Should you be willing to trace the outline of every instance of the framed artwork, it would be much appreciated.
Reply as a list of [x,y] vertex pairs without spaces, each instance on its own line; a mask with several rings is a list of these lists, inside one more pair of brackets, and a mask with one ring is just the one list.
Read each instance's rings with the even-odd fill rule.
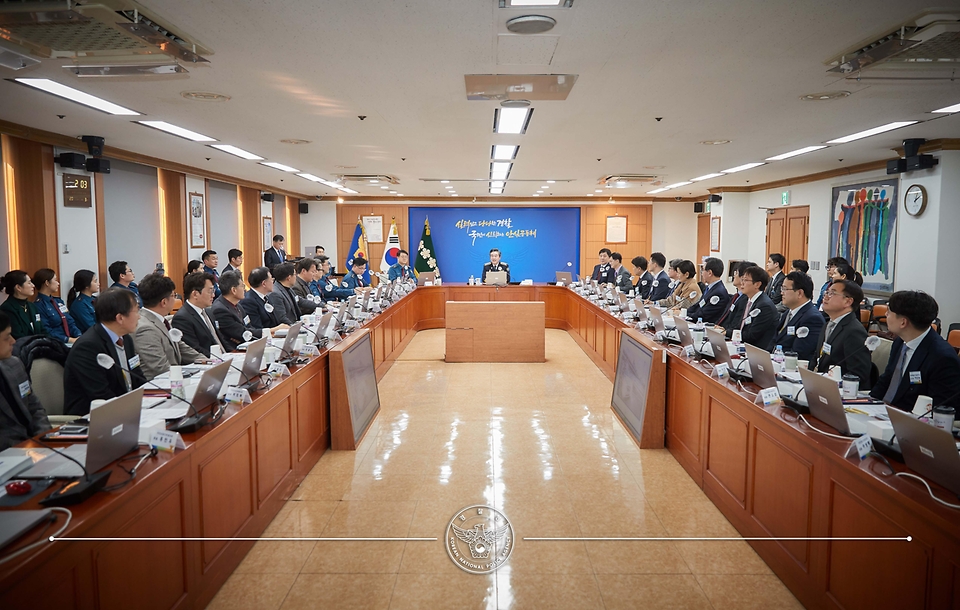
[[606,231],[605,242],[610,244],[627,243],[627,217],[615,216],[607,216],[606,221]]
[[893,291],[898,220],[898,179],[891,179],[832,188],[829,251],[829,257],[842,256],[863,276],[863,290],[889,295]]
[[383,234],[383,216],[362,216],[362,222],[367,243],[381,243],[384,241]]
[[272,247],[273,225],[271,216],[262,216],[262,246],[261,250],[264,251]]
[[721,217],[717,216],[711,217],[710,234],[710,249],[712,252],[716,252],[720,250],[720,233]]
[[205,202],[204,194],[192,192],[188,195],[190,227],[190,247],[207,249],[207,237],[206,226],[207,212]]

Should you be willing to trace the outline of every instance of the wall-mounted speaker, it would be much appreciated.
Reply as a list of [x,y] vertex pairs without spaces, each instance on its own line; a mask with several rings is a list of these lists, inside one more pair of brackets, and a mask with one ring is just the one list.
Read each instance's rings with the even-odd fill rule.
[[275,199],[275,195],[272,193],[261,193],[261,200],[264,201],[269,202],[273,202]]
[[722,196],[718,194],[710,194],[708,200],[711,203],[717,203],[721,202],[722,198]]
[[109,174],[111,170],[110,161],[102,158],[90,158],[86,160],[85,168],[88,172]]
[[703,213],[705,209],[705,203],[701,201],[697,202],[694,202],[694,213]]
[[66,168],[83,170],[86,168],[85,163],[85,155],[78,153],[61,153],[56,159],[57,164]]
[[308,203],[300,202],[299,205],[299,213],[302,214],[308,214],[309,210],[309,205]]

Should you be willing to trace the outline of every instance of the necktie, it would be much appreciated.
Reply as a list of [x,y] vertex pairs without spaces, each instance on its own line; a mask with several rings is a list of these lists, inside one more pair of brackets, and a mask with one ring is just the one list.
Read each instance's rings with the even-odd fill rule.
[[69,325],[65,316],[63,312],[59,308],[58,304],[56,302],[52,302],[54,307],[60,317],[63,328],[65,334],[69,339],[70,333]]
[[124,342],[122,337],[118,337],[117,342],[116,340],[116,345],[121,348],[124,348]]
[[780,333],[783,333],[786,328],[787,328],[792,317],[793,313],[792,311],[788,311],[785,316],[784,321],[779,330]]
[[750,311],[751,303],[749,300],[744,310],[744,313],[741,322],[740,326],[740,330],[742,331],[746,321],[750,315]]
[[223,347],[219,340],[217,333],[213,325],[207,315],[205,310],[201,310],[201,316],[203,319],[210,332],[215,344],[220,347],[224,352]]
[[730,305],[726,310],[718,321],[717,325],[722,327],[723,323],[729,315],[734,309],[737,302],[742,295],[738,292],[733,298]]
[[889,384],[888,389],[883,398],[884,403],[891,404],[897,393],[903,374],[903,364],[907,351],[907,345],[904,343],[901,348],[899,357]]
[[169,322],[164,317],[164,320],[163,320],[167,330],[169,331],[171,330],[171,326]]

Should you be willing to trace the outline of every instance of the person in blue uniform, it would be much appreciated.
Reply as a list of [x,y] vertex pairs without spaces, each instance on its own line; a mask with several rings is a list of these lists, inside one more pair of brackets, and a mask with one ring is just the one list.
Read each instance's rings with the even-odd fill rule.
[[74,343],[81,333],[66,305],[60,298],[54,295],[59,293],[60,285],[55,270],[44,268],[35,272],[33,280],[37,289],[37,296],[35,303],[45,327],[50,335],[65,343]]
[[366,270],[367,264],[367,260],[361,257],[356,257],[353,261],[352,268],[350,272],[346,274],[341,283],[342,288],[355,292],[359,289],[368,288],[367,283],[363,280],[363,275]]
[[70,312],[79,330],[83,333],[96,323],[96,319],[94,306],[95,296],[100,290],[99,280],[96,273],[90,270],[82,269],[74,273],[73,284],[68,294],[67,303]]
[[510,282],[510,274],[509,265],[501,260],[501,253],[498,248],[491,249],[489,254],[490,258],[490,262],[484,264],[481,276],[481,283],[485,283],[487,272],[505,272],[507,284]]
[[403,281],[416,281],[416,277],[413,269],[409,264],[409,255],[407,251],[401,249],[398,253],[398,262],[391,266],[388,271],[388,280],[393,281],[399,278]]
[[328,257],[322,256],[317,258],[321,265],[321,270],[322,276],[317,283],[321,296],[324,301],[345,300],[354,294],[354,290],[348,289],[341,286],[336,283],[331,274],[331,266]]

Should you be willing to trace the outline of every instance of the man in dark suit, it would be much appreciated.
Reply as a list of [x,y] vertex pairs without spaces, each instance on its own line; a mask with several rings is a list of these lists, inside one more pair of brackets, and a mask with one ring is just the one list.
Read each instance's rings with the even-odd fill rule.
[[235,351],[240,344],[263,336],[263,329],[252,324],[251,317],[241,308],[240,304],[244,297],[244,289],[242,279],[239,272],[231,271],[221,275],[220,286],[222,295],[215,300],[209,311],[208,315],[212,318],[222,343],[230,351]]
[[742,320],[744,310],[749,299],[743,295],[741,282],[744,269],[757,265],[751,261],[742,261],[734,268],[732,282],[737,291],[736,293],[732,295],[730,303],[721,317],[717,322],[717,326],[722,327],[726,329],[726,336],[728,340],[732,337],[732,330],[738,327],[735,321]]
[[272,247],[264,251],[264,266],[271,270],[277,265],[285,261],[287,256],[284,247],[285,241],[283,235],[274,235],[272,242]]
[[621,292],[626,293],[633,287],[631,274],[622,263],[622,255],[618,252],[611,253],[611,266],[614,273],[614,282]]
[[763,292],[770,278],[765,271],[757,266],[744,269],[741,278],[741,287],[746,301],[743,314],[739,323],[742,341],[765,350],[772,340],[777,330],[778,314],[775,306],[768,296]]
[[891,296],[888,303],[887,320],[887,329],[898,337],[891,346],[890,357],[886,369],[871,392],[871,396],[905,411],[912,411],[918,395],[931,396],[934,406],[945,406],[960,407],[960,359],[955,351],[931,326],[939,311],[938,304],[932,296],[918,291],[898,291]]
[[499,249],[493,247],[489,253],[490,261],[484,264],[481,276],[481,284],[485,283],[486,277],[488,272],[499,272],[501,271],[506,273],[506,280],[508,284],[510,281],[510,274],[509,265],[506,263],[501,261],[501,253]]
[[280,321],[286,324],[293,324],[299,320],[300,314],[296,296],[290,288],[296,283],[295,266],[291,263],[283,263],[273,268],[274,284],[271,293],[267,295],[267,303],[272,304]]
[[188,274],[184,281],[184,290],[186,301],[172,319],[172,326],[183,332],[182,340],[207,358],[211,357],[211,346],[217,346],[224,352],[223,345],[220,341],[214,324],[205,310],[213,304],[214,297],[213,276],[205,273]]
[[633,275],[638,278],[637,282],[634,288],[636,296],[642,299],[647,299],[652,288],[653,276],[647,271],[648,265],[647,258],[638,256],[632,259],[633,271]]
[[783,270],[786,260],[782,254],[778,253],[773,253],[768,258],[766,265],[766,269],[771,279],[766,291],[767,296],[777,305],[779,310],[783,312],[783,307],[781,307],[782,296],[781,291],[781,287],[785,278]]
[[823,317],[811,301],[814,287],[812,279],[803,272],[793,271],[786,276],[782,286],[783,304],[788,309],[781,314],[778,324],[778,330],[772,342],[766,349],[772,353],[778,344],[785,351],[796,351],[798,359],[810,361],[815,359],[818,339],[824,323]]
[[217,270],[217,266],[219,262],[217,252],[212,250],[207,250],[202,253],[201,259],[203,263],[202,269],[204,273],[208,273],[214,277],[215,298],[220,296],[220,290],[218,285],[219,281],[219,273]]
[[250,324],[258,328],[287,328],[288,326],[279,321],[278,313],[272,304],[267,301],[267,295],[272,292],[274,281],[270,271],[265,267],[258,267],[248,274],[248,283],[251,289],[247,291],[239,305],[250,319]]
[[651,285],[651,291],[648,300],[656,302],[664,299],[669,296],[669,277],[664,270],[666,263],[666,258],[661,252],[655,252],[650,255],[649,264],[650,272],[653,277]]
[[63,379],[65,402],[64,409],[66,414],[82,416],[89,413],[91,401],[98,399],[109,400],[142,386],[146,381],[135,346],[134,338],[140,315],[138,304],[132,292],[118,288],[112,288],[100,293],[95,305],[96,318],[101,322],[89,328],[73,345],[66,360]]
[[228,251],[228,255],[229,263],[221,270],[221,275],[229,271],[235,271],[241,274],[241,280],[242,278],[242,273],[241,268],[243,261],[243,253],[241,250],[233,248]]
[[702,318],[704,322],[717,324],[728,308],[731,298],[724,285],[722,279],[724,268],[723,260],[713,257],[705,259],[702,277],[707,287],[700,300],[688,309],[687,316],[694,320]]
[[589,279],[595,280],[600,284],[609,283],[613,283],[614,279],[613,275],[611,271],[610,257],[612,253],[608,248],[603,248],[598,251],[599,263],[594,268]]
[[142,307],[142,301],[138,291],[137,285],[134,281],[135,277],[134,273],[126,261],[116,261],[108,267],[108,272],[114,283],[110,287],[121,288],[127,290],[134,294],[139,307]]
[[12,335],[12,329],[9,317],[0,310],[0,452],[29,438],[45,432],[51,428],[46,412],[32,389],[28,375],[20,359],[12,357],[15,340]]
[[849,280],[836,280],[824,294],[823,311],[829,318],[818,339],[816,354],[817,360],[810,360],[809,369],[823,373],[828,372],[832,366],[839,365],[842,374],[855,375],[860,379],[860,390],[870,389],[871,356],[864,343],[867,337],[867,333],[857,314],[863,299],[862,289],[854,282]]

